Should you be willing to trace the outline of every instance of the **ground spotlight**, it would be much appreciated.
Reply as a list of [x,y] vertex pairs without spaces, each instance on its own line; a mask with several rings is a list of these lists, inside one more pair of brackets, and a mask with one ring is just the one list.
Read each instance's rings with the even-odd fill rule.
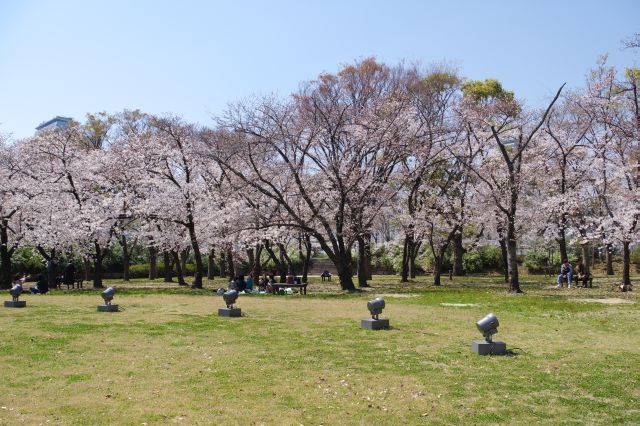
[[385,302],[383,298],[379,297],[373,300],[372,300],[367,303],[367,307],[371,314],[373,319],[374,319],[378,320],[381,313],[385,306]]
[[497,333],[497,327],[499,326],[499,322],[496,316],[492,313],[490,313],[476,323],[478,330],[482,333],[484,337],[487,342],[492,342],[492,336]]
[[361,319],[361,327],[363,328],[372,330],[387,329],[389,328],[389,319],[379,317],[385,307],[385,302],[383,298],[379,297],[372,300],[367,303],[367,307],[370,313],[372,318]]
[[26,301],[20,301],[19,298],[22,293],[23,293],[23,289],[22,285],[18,283],[13,286],[9,291],[12,297],[12,301],[5,301],[4,304],[5,307],[21,308],[26,306]]
[[499,325],[499,322],[496,316],[492,312],[480,320],[476,322],[477,329],[481,332],[485,339],[484,341],[480,340],[476,340],[472,342],[472,348],[474,352],[480,355],[490,355],[494,354],[498,355],[506,353],[506,343],[499,341],[493,341],[493,335],[497,333],[497,329]]
[[113,304],[111,303],[113,299],[116,292],[116,287],[109,287],[103,291],[101,295],[105,303],[98,306],[98,311],[103,312],[114,312],[118,311],[118,305]]
[[241,309],[233,306],[238,298],[239,294],[237,290],[230,290],[222,294],[223,299],[226,305],[226,308],[221,308],[217,311],[219,316],[228,317],[241,317]]

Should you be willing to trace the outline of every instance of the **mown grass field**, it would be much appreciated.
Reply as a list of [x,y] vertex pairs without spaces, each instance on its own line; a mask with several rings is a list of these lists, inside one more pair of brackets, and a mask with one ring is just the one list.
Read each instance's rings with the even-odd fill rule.
[[[448,282],[440,289],[428,285],[427,278],[405,285],[397,284],[397,277],[376,277],[372,288],[358,294],[342,294],[335,283],[313,282],[308,296],[241,296],[238,304],[246,315],[241,318],[219,318],[216,311],[223,301],[210,291],[222,282],[208,283],[208,289],[199,291],[139,281],[121,286],[115,300],[122,310],[112,314],[95,312],[101,300],[97,290],[56,291],[49,295],[26,295],[27,309],[0,309],[0,424],[263,424],[267,425],[424,424],[640,424],[640,306],[637,293],[613,293],[613,280],[596,278],[597,289],[548,289],[554,278],[524,277],[525,295],[508,295],[497,277],[469,277]],[[515,356],[479,357],[470,352],[470,341],[481,338],[474,321],[493,311],[502,323],[496,338],[505,341]],[[367,317],[366,301],[376,294],[384,294],[387,304],[383,316],[391,319],[392,330],[374,332],[360,329],[359,319]],[[474,306],[446,306],[451,302]]]

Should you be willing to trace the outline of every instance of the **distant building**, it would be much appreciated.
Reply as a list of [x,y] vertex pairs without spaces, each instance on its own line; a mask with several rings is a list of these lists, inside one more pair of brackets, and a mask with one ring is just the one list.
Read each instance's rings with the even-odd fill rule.
[[59,129],[65,129],[69,127],[72,118],[66,117],[57,116],[43,123],[36,127],[37,133],[58,128]]

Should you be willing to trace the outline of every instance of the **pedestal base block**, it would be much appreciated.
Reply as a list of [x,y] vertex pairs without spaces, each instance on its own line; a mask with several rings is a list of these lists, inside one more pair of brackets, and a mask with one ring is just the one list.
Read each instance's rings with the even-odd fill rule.
[[218,316],[225,317],[241,317],[241,308],[222,308],[218,309]]
[[26,307],[26,301],[5,301],[4,303],[4,307],[13,308],[22,308]]
[[501,341],[488,342],[484,340],[477,340],[472,342],[472,349],[476,354],[481,355],[502,355],[506,354],[506,343]]
[[361,320],[361,327],[367,329],[372,330],[389,329],[390,327],[389,323],[389,319],[376,319],[368,318]]
[[110,305],[98,305],[97,307],[97,311],[102,312],[116,312],[119,310],[118,305],[112,305],[114,304]]

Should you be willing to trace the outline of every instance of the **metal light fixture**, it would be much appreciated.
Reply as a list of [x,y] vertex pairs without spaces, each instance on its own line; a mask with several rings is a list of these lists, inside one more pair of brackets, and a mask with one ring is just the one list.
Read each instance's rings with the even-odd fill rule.
[[5,307],[19,308],[26,307],[26,301],[20,301],[19,298],[23,291],[23,286],[19,283],[13,286],[9,291],[12,297],[12,301],[5,301],[4,304]]
[[239,294],[237,290],[230,290],[222,294],[223,299],[226,305],[226,308],[221,308],[217,311],[219,316],[228,317],[241,317],[241,309],[233,306],[238,298]]
[[478,329],[483,335],[486,341],[490,343],[492,342],[492,336],[498,332],[497,327],[499,326],[499,322],[496,316],[492,313],[490,313],[476,323]]
[[22,293],[23,292],[23,288],[21,284],[16,284],[10,289],[10,293],[12,297],[12,301],[14,302],[18,302],[19,301],[19,297]]
[[379,318],[379,316],[382,312],[385,307],[385,302],[383,298],[379,297],[372,300],[367,303],[367,307],[371,315],[371,318],[361,319],[361,327],[367,329],[372,330],[389,329],[389,319],[385,318]]
[[109,287],[101,293],[101,295],[105,303],[105,304],[98,306],[98,311],[103,312],[115,312],[119,310],[118,305],[112,303],[112,301],[116,292],[116,287]]
[[367,307],[373,319],[378,320],[380,315],[385,307],[385,302],[383,298],[379,297],[373,300],[372,300],[367,303]]
[[472,343],[472,350],[479,355],[502,355],[506,354],[506,343],[499,341],[493,341],[493,337],[498,331],[497,329],[500,324],[496,316],[492,312],[480,320],[476,322],[477,329],[481,332],[485,340],[474,340]]
[[231,309],[233,308],[233,304],[237,301],[238,295],[238,291],[236,290],[230,290],[230,291],[223,293],[223,298],[226,304],[227,308]]
[[105,304],[110,305],[111,305],[111,301],[112,301],[116,291],[115,287],[108,287],[107,289],[102,292],[102,297],[105,302]]

